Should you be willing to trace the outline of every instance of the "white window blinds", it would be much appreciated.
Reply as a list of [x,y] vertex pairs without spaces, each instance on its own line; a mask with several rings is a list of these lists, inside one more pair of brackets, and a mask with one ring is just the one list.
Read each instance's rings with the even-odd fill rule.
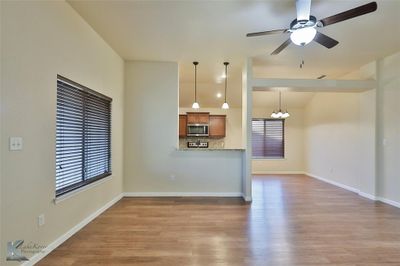
[[284,158],[284,120],[278,119],[252,119],[252,153],[253,157],[268,158]]

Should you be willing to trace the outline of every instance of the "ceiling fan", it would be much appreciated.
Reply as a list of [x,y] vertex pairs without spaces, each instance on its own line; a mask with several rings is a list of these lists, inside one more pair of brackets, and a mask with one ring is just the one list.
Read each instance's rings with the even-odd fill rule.
[[280,33],[290,33],[290,37],[287,40],[271,53],[271,55],[277,55],[292,42],[297,45],[301,46],[305,46],[313,40],[329,49],[337,45],[339,42],[332,38],[322,33],[318,32],[316,28],[321,28],[327,26],[362,15],[373,12],[377,10],[377,3],[373,2],[351,9],[323,19],[317,20],[315,16],[310,15],[311,0],[296,0],[296,4],[297,18],[290,23],[289,29],[281,29],[250,33],[245,36],[250,37],[268,35]]

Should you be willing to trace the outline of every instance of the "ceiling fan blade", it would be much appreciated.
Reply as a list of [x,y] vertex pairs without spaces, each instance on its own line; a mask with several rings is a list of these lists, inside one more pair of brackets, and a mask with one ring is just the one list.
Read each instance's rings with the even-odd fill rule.
[[324,46],[329,49],[337,45],[339,42],[332,38],[326,35],[319,32],[317,32],[315,37],[314,40],[316,42]]
[[276,55],[278,54],[284,49],[292,42],[290,41],[292,40],[288,39],[275,50],[270,54],[272,55]]
[[377,9],[377,3],[375,2],[370,2],[370,3],[351,9],[337,14],[320,20],[320,22],[324,25],[322,26],[327,26],[336,23],[353,18],[359,16],[376,11]]
[[311,4],[311,0],[296,0],[296,4],[297,18],[298,21],[308,21],[310,18],[310,12]]
[[281,33],[285,33],[288,32],[288,29],[278,29],[276,30],[265,31],[259,32],[255,32],[246,34],[246,37],[251,37],[258,36],[269,35]]

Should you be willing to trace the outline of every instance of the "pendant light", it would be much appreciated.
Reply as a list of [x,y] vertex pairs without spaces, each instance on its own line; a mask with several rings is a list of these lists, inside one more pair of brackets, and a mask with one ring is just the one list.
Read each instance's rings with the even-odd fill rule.
[[195,61],[194,63],[193,61],[194,69],[195,67],[195,72],[194,76],[195,74],[194,90],[194,103],[192,104],[192,108],[195,109],[199,109],[200,107],[198,102],[197,101],[197,66],[199,63]]
[[225,62],[223,63],[225,66],[225,98],[224,102],[222,106],[222,109],[229,109],[229,106],[226,99],[227,97],[227,82],[228,78],[227,73],[227,67],[229,64],[229,62]]
[[272,118],[282,118],[284,119],[290,117],[290,115],[287,111],[287,110],[284,112],[282,112],[281,107],[281,93],[279,90],[279,108],[278,112],[275,111],[275,109],[271,115]]

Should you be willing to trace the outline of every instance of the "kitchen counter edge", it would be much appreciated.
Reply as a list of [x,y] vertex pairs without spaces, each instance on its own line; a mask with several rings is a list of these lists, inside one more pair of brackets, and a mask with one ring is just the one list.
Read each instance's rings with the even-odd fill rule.
[[241,148],[226,149],[222,148],[178,148],[175,150],[180,151],[245,151],[245,149]]

